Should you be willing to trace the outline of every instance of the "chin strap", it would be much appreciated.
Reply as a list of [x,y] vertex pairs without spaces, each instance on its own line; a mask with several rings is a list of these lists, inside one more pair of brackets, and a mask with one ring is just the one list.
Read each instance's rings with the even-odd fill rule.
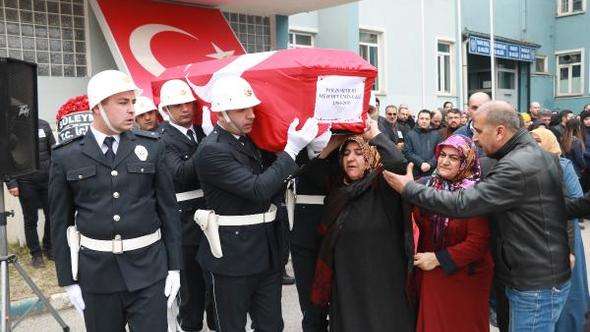
[[238,132],[238,135],[244,135],[245,133],[240,129],[236,126],[230,118],[226,111],[222,111],[221,113],[223,117],[226,122],[230,126],[236,131]]
[[99,103],[98,106],[101,117],[106,125],[108,129],[117,134],[119,134],[123,131],[115,129],[112,125],[101,103]]

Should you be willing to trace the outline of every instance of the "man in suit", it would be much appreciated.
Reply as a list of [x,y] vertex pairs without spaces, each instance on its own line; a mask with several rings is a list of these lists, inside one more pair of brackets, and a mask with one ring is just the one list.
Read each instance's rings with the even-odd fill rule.
[[[11,179],[6,183],[8,190],[11,195],[19,198],[24,218],[24,227],[27,246],[32,257],[31,263],[34,268],[40,268],[44,266],[43,253],[48,259],[53,260],[51,252],[50,220],[48,196],[49,169],[51,158],[51,147],[55,144],[55,140],[52,131],[48,122],[39,118],[38,123],[38,128],[39,170],[31,174],[21,176]],[[43,239],[41,248],[37,231],[38,213],[38,208],[42,208],[45,218]]]
[[59,285],[65,288],[71,302],[84,316],[87,331],[124,331],[126,323],[134,331],[166,331],[166,296],[170,307],[180,287],[181,250],[180,245],[180,220],[174,195],[173,181],[165,159],[165,147],[155,132],[132,131],[134,110],[133,105],[139,90],[127,74],[114,70],[106,70],[95,75],[88,83],[89,105],[94,117],[90,130],[84,135],[64,142],[53,149],[49,195],[52,223],[51,227],[58,280]]
[[[175,191],[181,217],[182,231],[183,268],[181,270],[181,280],[179,312],[178,320],[183,331],[200,331],[203,327],[203,315],[206,305],[206,285],[201,267],[196,260],[197,251],[203,237],[202,232],[193,219],[196,209],[205,209],[205,202],[197,174],[194,165],[198,145],[204,139],[205,135],[200,125],[193,125],[195,110],[195,99],[187,83],[178,79],[165,82],[162,86],[160,93],[160,108],[169,116],[169,122],[163,123],[159,129],[162,140],[166,146],[166,161],[173,175]],[[213,306],[210,302],[207,317],[209,328],[215,329]]]
[[272,198],[283,188],[285,179],[296,170],[295,156],[318,134],[317,120],[310,118],[300,130],[296,130],[299,121],[295,120],[290,126],[284,151],[277,154],[276,160],[268,167],[263,166],[261,152],[248,137],[255,120],[254,107],[260,103],[249,83],[239,76],[225,76],[217,80],[211,91],[211,101],[212,111],[218,113],[218,122],[212,133],[203,140],[197,151],[196,167],[204,193],[208,210],[197,210],[196,218],[208,239],[209,246],[199,246],[198,258],[203,268],[210,272],[219,328],[223,332],[244,331],[247,312],[251,316],[254,326],[261,331],[282,331],[283,325],[281,314],[281,278],[282,264],[279,243],[280,228],[275,221],[277,207],[271,204]]

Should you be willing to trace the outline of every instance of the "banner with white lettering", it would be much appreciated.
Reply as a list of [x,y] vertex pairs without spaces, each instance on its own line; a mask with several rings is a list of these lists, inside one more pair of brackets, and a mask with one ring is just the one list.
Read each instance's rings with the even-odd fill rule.
[[58,124],[58,139],[59,143],[77,136],[84,135],[88,130],[93,120],[92,112],[88,111],[84,112],[77,112],[66,115],[62,117]]

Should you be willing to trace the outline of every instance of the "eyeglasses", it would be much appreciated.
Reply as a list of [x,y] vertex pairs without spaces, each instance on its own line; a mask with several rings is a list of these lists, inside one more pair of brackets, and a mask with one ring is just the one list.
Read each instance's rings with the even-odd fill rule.
[[438,159],[441,160],[448,158],[451,162],[456,163],[457,163],[461,162],[461,158],[459,155],[451,154],[447,155],[446,153],[442,152],[440,152]]

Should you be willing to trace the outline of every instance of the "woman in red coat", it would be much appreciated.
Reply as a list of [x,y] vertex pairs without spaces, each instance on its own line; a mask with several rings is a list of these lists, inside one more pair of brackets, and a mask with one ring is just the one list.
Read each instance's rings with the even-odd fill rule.
[[[489,331],[489,307],[488,302],[493,274],[493,264],[489,247],[490,234],[487,220],[483,218],[457,219],[449,218],[416,208],[413,212],[413,216],[420,230],[420,236],[417,253],[414,258],[414,265],[421,271],[417,274],[419,289],[419,309],[417,327],[417,332],[468,332]],[[457,191],[475,185],[480,175],[480,167],[476,149],[471,139],[461,135],[452,135],[436,147],[435,154],[438,162],[436,171],[429,177],[420,180],[439,190]]]

